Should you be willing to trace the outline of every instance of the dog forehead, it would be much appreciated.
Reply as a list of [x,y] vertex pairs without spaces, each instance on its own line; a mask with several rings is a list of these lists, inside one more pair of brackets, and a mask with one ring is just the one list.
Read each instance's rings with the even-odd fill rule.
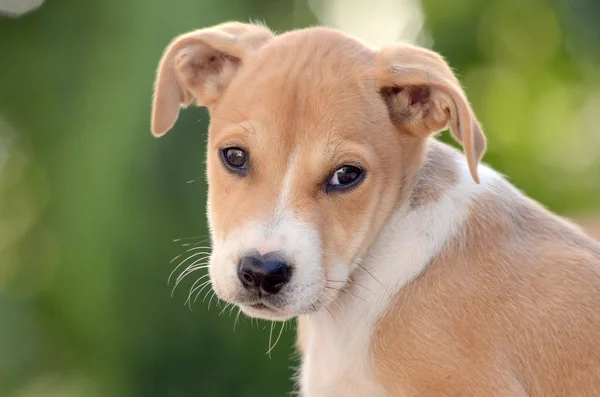
[[317,67],[299,65],[298,63],[283,60],[275,65],[262,64],[254,69],[246,70],[232,85],[231,90],[224,95],[218,106],[212,112],[215,119],[220,118],[238,123],[249,122],[273,129],[285,134],[312,133],[319,133],[324,129],[339,129],[346,130],[363,122],[371,115],[375,116],[371,110],[381,113],[382,105],[374,81],[367,76],[352,73],[346,68],[329,68],[322,63]]
[[229,101],[235,98],[239,100],[251,100],[260,97],[277,97],[280,102],[286,99],[293,101],[306,100],[305,95],[319,94],[312,102],[321,97],[329,97],[346,93],[356,88],[356,82],[375,83],[375,79],[370,73],[376,62],[375,52],[355,39],[340,32],[324,28],[312,28],[289,32],[276,37],[247,58],[242,69],[232,85],[230,93],[223,101]]
[[311,28],[291,31],[277,36],[258,50],[253,58],[278,63],[282,58],[293,59],[304,67],[312,61],[315,66],[324,64],[339,65],[340,63],[353,64],[360,67],[368,67],[376,64],[376,50],[355,38],[337,30],[321,27]]

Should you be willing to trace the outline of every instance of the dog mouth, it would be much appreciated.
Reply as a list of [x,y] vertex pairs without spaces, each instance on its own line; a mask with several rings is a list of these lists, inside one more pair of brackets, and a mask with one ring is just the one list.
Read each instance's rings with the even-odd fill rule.
[[248,304],[247,306],[256,310],[274,310],[262,302],[258,302],[260,303]]
[[272,319],[286,319],[293,316],[304,315],[313,313],[319,310],[321,305],[317,304],[303,305],[299,307],[295,305],[290,306],[279,302],[274,302],[264,298],[259,300],[250,300],[238,302],[237,305],[247,314],[253,317]]
[[254,310],[261,311],[269,312],[272,313],[276,313],[281,311],[282,310],[271,303],[267,302],[264,300],[259,300],[261,301],[249,302],[243,302],[242,301],[241,306],[245,306]]
[[238,301],[237,304],[245,313],[253,317],[273,319],[274,318],[287,317],[293,315],[287,311],[288,307],[277,299],[271,299],[264,297],[259,298],[255,297],[254,299],[243,299]]

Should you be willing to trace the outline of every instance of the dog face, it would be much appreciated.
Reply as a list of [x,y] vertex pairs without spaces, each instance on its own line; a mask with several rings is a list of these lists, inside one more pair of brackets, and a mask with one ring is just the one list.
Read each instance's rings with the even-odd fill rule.
[[333,302],[360,263],[360,258],[390,215],[408,196],[420,164],[427,137],[449,125],[455,137],[465,146],[473,177],[477,180],[476,166],[485,148],[485,140],[458,83],[441,57],[429,51],[405,45],[376,50],[335,30],[316,28],[292,32],[276,37],[264,26],[228,23],[180,36],[168,47],[159,66],[153,109],[153,133],[159,137],[175,124],[179,108],[195,102],[209,108],[211,116],[208,141],[207,168],[209,188],[208,215],[213,245],[209,271],[214,290],[220,298],[239,305],[248,315],[272,319],[284,319],[315,311]]

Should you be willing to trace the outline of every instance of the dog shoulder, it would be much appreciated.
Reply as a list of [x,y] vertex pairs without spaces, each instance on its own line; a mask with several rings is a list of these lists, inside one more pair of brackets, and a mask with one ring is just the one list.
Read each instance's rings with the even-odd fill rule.
[[[480,166],[481,184],[475,184],[465,177],[465,166],[445,148],[436,147],[437,154],[427,155],[430,165],[451,157],[455,167],[448,166],[451,183],[436,182],[437,192],[424,182],[417,185],[418,200],[413,201],[414,218],[428,230],[427,237],[441,243],[441,247],[416,277],[398,290],[378,322],[372,346],[378,377],[389,390],[399,387],[398,383],[433,392],[449,386],[445,379],[452,378],[462,391],[469,390],[469,385],[486,385],[500,395],[524,395],[523,381],[529,391],[544,395],[569,395],[568,390],[579,390],[583,376],[588,387],[600,387],[600,372],[591,368],[574,371],[563,363],[600,362],[600,349],[597,345],[597,331],[600,327],[600,312],[596,308],[600,298],[600,245],[571,222],[553,214],[521,192],[496,171],[484,165]],[[422,377],[420,373],[435,373],[440,376]],[[583,396],[590,390],[581,390]]]

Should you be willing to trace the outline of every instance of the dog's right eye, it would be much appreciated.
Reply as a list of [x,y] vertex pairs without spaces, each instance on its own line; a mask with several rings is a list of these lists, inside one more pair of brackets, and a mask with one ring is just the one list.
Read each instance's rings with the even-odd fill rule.
[[365,173],[361,168],[355,166],[349,165],[345,165],[334,172],[329,178],[326,184],[325,189],[326,192],[341,191],[355,186],[363,180]]
[[224,149],[221,153],[223,162],[228,169],[239,174],[245,174],[247,170],[248,166],[248,156],[246,152],[242,149],[234,147]]

